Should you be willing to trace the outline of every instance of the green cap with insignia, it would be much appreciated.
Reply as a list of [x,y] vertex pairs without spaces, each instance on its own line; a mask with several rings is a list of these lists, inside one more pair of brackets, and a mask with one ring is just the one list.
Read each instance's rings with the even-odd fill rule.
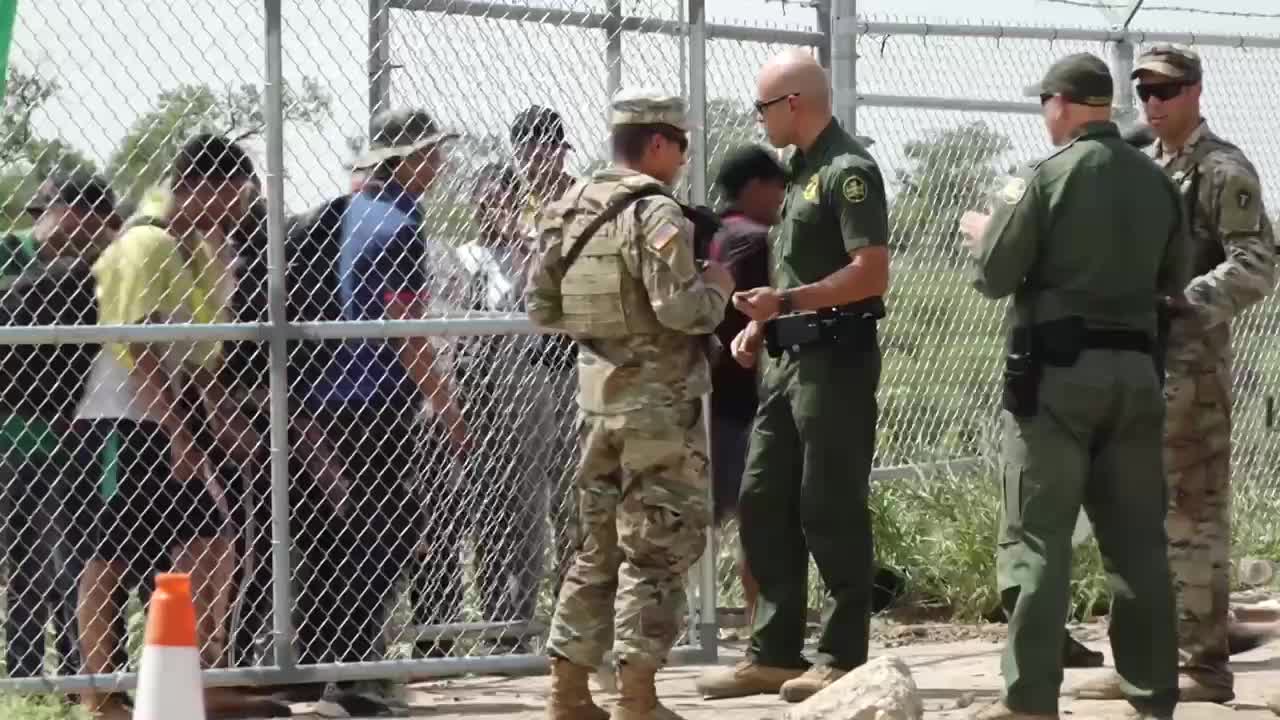
[[653,88],[628,88],[619,91],[612,100],[610,122],[611,126],[627,125],[650,125],[659,124],[668,125],[683,131],[689,130],[686,101],[681,97],[670,95]]
[[1031,97],[1040,96],[1061,95],[1071,103],[1099,107],[1111,105],[1114,90],[1113,81],[1108,67],[1105,62],[1092,53],[1077,53],[1063,57],[1050,67],[1041,81],[1025,88],[1025,95]]
[[1157,73],[1188,84],[1198,83],[1202,77],[1202,66],[1199,54],[1185,46],[1166,43],[1151,45],[1138,58],[1130,77],[1135,80],[1142,71]]

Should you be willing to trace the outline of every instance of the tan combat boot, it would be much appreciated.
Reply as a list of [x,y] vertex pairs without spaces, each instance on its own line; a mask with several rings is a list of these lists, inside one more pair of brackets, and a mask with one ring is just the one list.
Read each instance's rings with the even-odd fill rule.
[[783,700],[792,703],[799,703],[811,697],[837,681],[847,673],[841,670],[827,666],[814,666],[798,677],[784,683],[781,687],[779,693]]
[[610,714],[594,703],[588,685],[589,668],[575,664],[562,658],[551,658],[551,689],[546,712],[546,720],[608,720]]
[[718,699],[735,698],[763,694],[778,694],[785,683],[800,677],[804,674],[805,670],[801,669],[769,667],[749,661],[743,661],[732,667],[715,669],[705,674],[697,680],[696,686],[704,699]]
[[1058,720],[1059,714],[1036,714],[1019,712],[1011,709],[1002,701],[996,701],[978,709],[970,715],[970,720]]
[[655,682],[656,668],[645,664],[632,662],[619,664],[618,677],[620,688],[620,697],[610,716],[611,720],[683,720],[680,716],[659,703],[656,693]]

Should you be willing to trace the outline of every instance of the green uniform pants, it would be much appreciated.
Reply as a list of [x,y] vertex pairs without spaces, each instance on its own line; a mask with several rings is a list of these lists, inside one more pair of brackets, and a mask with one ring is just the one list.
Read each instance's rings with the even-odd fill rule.
[[1085,350],[1074,367],[1044,367],[1037,414],[1027,419],[1004,413],[1003,484],[1004,525],[997,558],[998,584],[1005,598],[1016,592],[1002,664],[1006,704],[1016,712],[1056,714],[1062,677],[1061,650],[1068,611],[1072,533],[1082,502],[1101,550],[1113,597],[1109,632],[1117,670],[1124,680],[1131,705],[1162,716],[1172,712],[1177,696],[1177,650],[1175,617],[1164,526],[1166,493],[1161,452],[1164,409],[1160,387],[1149,356],[1133,352]]
[[774,359],[764,358],[759,407],[753,427],[739,507],[742,549],[759,586],[749,655],[761,665],[791,668],[806,666],[802,653],[806,630],[808,553],[812,554],[828,593],[816,662],[847,670],[867,662],[872,581],[872,542],[868,498],[878,410],[875,396],[881,369],[880,351],[831,346],[809,348]]

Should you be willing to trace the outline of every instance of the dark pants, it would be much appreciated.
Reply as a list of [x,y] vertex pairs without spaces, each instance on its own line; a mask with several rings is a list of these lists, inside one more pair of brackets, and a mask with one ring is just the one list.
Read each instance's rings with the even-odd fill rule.
[[867,351],[845,346],[810,347],[775,359],[764,357],[760,404],[756,416],[739,505],[741,536],[746,560],[760,587],[749,654],[760,665],[791,668],[805,667],[802,651],[806,629],[808,556],[811,552],[828,593],[816,662],[846,671],[867,662],[873,554],[868,497],[878,411],[875,395],[882,365],[878,349]]
[[420,429],[413,423],[414,408],[381,411],[367,410],[338,412],[320,419],[345,466],[345,476],[350,485],[346,514],[327,513],[302,549],[300,574],[310,577],[299,589],[299,605],[302,611],[298,656],[303,663],[372,661],[382,659],[382,633],[398,579],[406,569],[420,532],[421,506],[415,490],[419,466],[414,444]]
[[73,554],[61,494],[65,486],[59,478],[66,461],[36,456],[29,460],[12,449],[0,466],[0,481],[3,485],[3,539],[8,578],[5,594],[7,613],[5,622],[6,668],[10,677],[40,676],[45,659],[46,627],[52,622],[59,662],[48,674],[76,674],[80,669],[76,615],[76,587],[81,565]]

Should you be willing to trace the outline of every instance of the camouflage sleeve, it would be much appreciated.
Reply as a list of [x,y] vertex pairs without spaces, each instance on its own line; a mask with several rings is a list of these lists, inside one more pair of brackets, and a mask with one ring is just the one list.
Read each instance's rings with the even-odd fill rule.
[[1009,177],[992,201],[993,209],[986,230],[971,255],[970,275],[973,286],[986,297],[997,299],[1010,295],[1021,285],[1037,254],[1040,241],[1039,206],[1041,199],[1034,168],[1028,167]]
[[733,289],[731,285],[721,287],[707,285],[702,279],[695,264],[692,226],[674,202],[663,198],[648,204],[639,219],[638,236],[640,255],[640,275],[658,321],[674,330],[695,335],[712,333],[722,321],[728,299]]
[[557,328],[563,314],[561,291],[562,274],[560,269],[561,255],[561,240],[563,228],[563,210],[557,205],[553,205],[545,214],[539,226],[539,254],[531,269],[524,295],[527,312],[532,322],[542,327]]
[[1233,159],[1218,166],[1210,177],[1203,178],[1212,182],[1207,203],[1222,242],[1225,259],[1206,273],[1192,278],[1185,292],[1187,303],[1196,309],[1198,318],[1205,328],[1229,321],[1270,294],[1274,286],[1276,269],[1276,253],[1271,225],[1266,215],[1260,184],[1256,174],[1248,164]]

